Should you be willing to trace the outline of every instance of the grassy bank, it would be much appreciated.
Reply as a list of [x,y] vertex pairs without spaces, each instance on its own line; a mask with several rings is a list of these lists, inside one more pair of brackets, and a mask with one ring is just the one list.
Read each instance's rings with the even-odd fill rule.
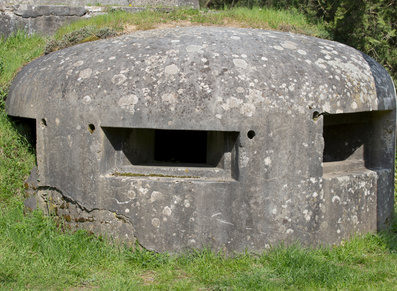
[[119,11],[76,22],[62,28],[56,33],[55,38],[60,39],[67,33],[86,26],[92,26],[97,28],[106,27],[110,27],[120,32],[124,31],[128,32],[129,29],[138,30],[144,30],[171,26],[200,25],[232,26],[282,30],[285,31],[294,31],[303,34],[325,38],[330,37],[324,25],[321,21],[315,25],[309,22],[304,15],[291,11],[283,11],[267,8],[256,8],[250,9],[241,7],[235,9],[215,11],[209,11],[189,9],[187,10],[181,9],[165,13],[149,10],[133,15]]
[[[331,248],[304,249],[297,244],[288,247],[276,246],[265,252],[258,254],[243,253],[227,259],[220,253],[215,253],[208,250],[191,250],[177,256],[149,252],[139,248],[134,252],[128,247],[111,245],[106,238],[99,239],[83,231],[69,232],[62,224],[42,215],[39,211],[23,215],[23,183],[34,163],[34,151],[28,142],[29,138],[23,126],[13,123],[4,112],[4,102],[0,101],[0,290],[245,290],[397,290],[397,223],[390,232],[355,237],[339,246]],[[315,36],[329,38],[323,24],[315,25],[308,23],[302,15],[283,11],[238,8],[231,10],[217,12],[190,10],[179,10],[169,13],[162,13],[149,11],[132,15],[117,11],[113,13],[77,22],[63,28],[50,40],[36,36],[29,37],[21,33],[0,42],[0,100],[4,99],[9,85],[19,68],[24,64],[43,54],[50,42],[53,50],[76,43],[108,36],[110,32],[125,33],[137,30],[187,25],[219,25],[283,30]]]
[[264,253],[256,255],[244,253],[231,258],[225,258],[208,250],[192,251],[173,257],[166,254],[155,254],[142,250],[133,251],[123,247],[117,248],[84,232],[70,233],[61,233],[53,221],[36,212],[24,217],[20,208],[16,207],[0,215],[0,286],[2,290],[130,290],[330,290],[395,290],[397,279],[396,265],[397,261],[395,238],[387,235],[369,235],[353,238],[349,243],[330,249],[322,249],[306,250],[297,245],[286,247],[281,246],[275,247]]

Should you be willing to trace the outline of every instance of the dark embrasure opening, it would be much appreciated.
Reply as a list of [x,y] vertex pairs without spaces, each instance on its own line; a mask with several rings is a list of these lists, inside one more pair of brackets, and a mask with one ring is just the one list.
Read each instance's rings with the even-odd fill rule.
[[230,159],[233,151],[233,160],[235,160],[235,153],[234,149],[239,132],[219,131],[179,130],[150,129],[144,128],[124,128],[102,127],[103,130],[113,148],[119,155],[114,156],[110,153],[108,161],[115,158],[114,163],[119,166],[174,166],[178,166],[182,164],[193,167],[223,167],[222,165]]
[[154,161],[158,162],[177,163],[186,163],[205,164],[207,155],[207,131],[193,131],[171,130],[155,130],[154,145]]

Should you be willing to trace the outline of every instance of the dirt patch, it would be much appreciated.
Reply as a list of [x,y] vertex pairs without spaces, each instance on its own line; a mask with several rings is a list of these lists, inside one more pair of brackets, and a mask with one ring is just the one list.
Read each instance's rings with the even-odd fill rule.
[[65,290],[69,291],[89,291],[96,290],[100,287],[96,286],[80,286],[78,287],[72,287],[68,289]]
[[180,20],[178,21],[174,21],[166,23],[161,23],[155,28],[163,29],[167,28],[182,27],[186,27],[193,26],[197,25],[197,23],[193,23],[190,21],[184,20]]
[[180,27],[184,27],[193,26],[197,25],[197,23],[193,23],[190,21],[180,20],[178,21],[173,21],[165,23],[151,24],[147,26],[143,25],[139,25],[127,24],[124,28],[123,32],[120,34],[126,34],[134,32],[141,30],[156,29],[164,29]]
[[140,277],[143,281],[144,286],[145,285],[149,285],[153,284],[153,283],[155,279],[155,273],[152,271],[148,271],[148,272],[141,274]]

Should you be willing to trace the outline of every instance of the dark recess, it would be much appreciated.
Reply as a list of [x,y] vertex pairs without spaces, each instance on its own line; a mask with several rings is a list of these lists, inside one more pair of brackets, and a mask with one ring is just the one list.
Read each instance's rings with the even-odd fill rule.
[[384,130],[383,121],[389,113],[389,111],[374,111],[370,112],[364,112],[337,114],[332,114],[324,115],[324,124],[323,131],[324,145],[323,162],[335,162],[349,160],[364,160],[366,168],[377,168],[381,167],[380,162],[382,158],[379,154],[383,152],[381,135]]
[[249,139],[253,139],[254,138],[256,134],[255,135],[255,131],[251,130],[249,132],[248,130],[247,136]]
[[155,130],[154,160],[160,162],[192,163],[201,164],[206,164],[207,148],[207,131],[193,131],[171,130]]
[[[223,167],[231,158],[234,166],[235,164],[235,145],[239,132],[213,131],[185,130],[170,130],[156,129],[134,128],[123,128],[101,127],[110,143],[108,159],[108,163],[112,164],[115,163],[120,166],[142,165],[155,166],[169,166],[184,165],[188,167]],[[114,159],[113,151],[122,153]]]
[[32,151],[34,154],[36,151],[36,140],[37,136],[36,129],[36,119],[27,118],[15,117],[11,117],[12,120],[18,133],[25,138],[29,145],[29,147]]
[[88,128],[89,131],[92,135],[95,130],[95,125],[91,124],[90,125],[89,123]]

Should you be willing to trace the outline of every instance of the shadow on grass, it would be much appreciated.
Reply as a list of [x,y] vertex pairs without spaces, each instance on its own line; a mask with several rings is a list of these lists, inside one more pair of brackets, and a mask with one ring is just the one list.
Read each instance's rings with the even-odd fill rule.
[[397,222],[396,211],[394,211],[393,216],[394,217],[388,229],[386,229],[378,233],[378,235],[383,242],[384,242],[390,252],[397,252]]
[[14,278],[15,277],[9,274],[7,274],[4,272],[0,271],[0,287],[4,285],[9,285],[17,282],[18,281]]
[[29,153],[35,155],[36,153],[36,121],[35,119],[16,117],[12,117],[8,116],[8,118],[17,133],[24,142],[29,151]]

